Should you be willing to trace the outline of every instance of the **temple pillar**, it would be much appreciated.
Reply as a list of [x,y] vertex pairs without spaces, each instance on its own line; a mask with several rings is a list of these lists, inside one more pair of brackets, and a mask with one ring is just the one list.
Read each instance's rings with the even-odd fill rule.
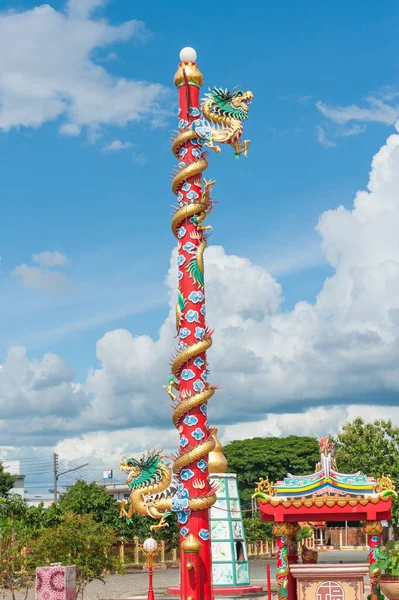
[[[298,543],[296,537],[301,527],[296,523],[287,523],[288,532],[287,536],[288,554],[288,565],[297,564],[298,562]],[[290,570],[289,570],[288,579],[288,596],[289,600],[294,600],[296,597],[296,581]]]
[[376,564],[378,560],[378,553],[381,543],[382,524],[378,521],[367,521],[364,525],[364,530],[368,537],[369,553],[369,567],[370,589],[370,600],[380,600],[380,590],[379,581],[381,573]]
[[296,600],[296,585],[295,580],[291,575],[289,569],[289,564],[297,564],[298,559],[296,536],[300,526],[296,523],[274,523],[272,531],[276,537],[277,547],[277,574],[276,574],[278,590],[278,600]]

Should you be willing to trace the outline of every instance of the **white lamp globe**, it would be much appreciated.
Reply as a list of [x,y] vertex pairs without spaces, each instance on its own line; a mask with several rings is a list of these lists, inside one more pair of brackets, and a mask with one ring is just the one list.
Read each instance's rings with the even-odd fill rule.
[[152,538],[149,538],[144,541],[143,546],[144,551],[150,553],[155,552],[158,546],[158,544],[156,540]]
[[180,55],[180,60],[183,62],[195,62],[197,57],[197,53],[196,52],[193,48],[189,47],[186,47],[181,50]]

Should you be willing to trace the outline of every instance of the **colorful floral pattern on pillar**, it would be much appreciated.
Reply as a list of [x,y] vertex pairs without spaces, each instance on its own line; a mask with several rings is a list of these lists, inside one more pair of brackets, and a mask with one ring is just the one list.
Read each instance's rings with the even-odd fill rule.
[[[200,588],[201,600],[210,600],[212,596],[211,585],[211,548],[208,510],[217,499],[208,479],[208,455],[215,445],[207,419],[207,402],[213,395],[216,388],[208,383],[208,371],[206,352],[212,343],[212,331],[207,328],[205,306],[204,253],[207,243],[207,230],[211,228],[202,224],[213,207],[209,195],[213,184],[202,182],[202,172],[207,166],[206,154],[203,150],[202,126],[199,95],[202,76],[195,63],[181,63],[175,78],[179,96],[178,131],[171,148],[179,162],[173,176],[172,188],[177,197],[177,204],[172,220],[172,230],[177,239],[178,253],[178,289],[176,311],[177,352],[172,362],[172,375],[167,390],[173,401],[173,421],[180,434],[179,452],[175,457],[173,469],[180,480],[178,499],[173,507],[178,513],[181,537],[185,538],[192,533],[201,543],[198,565],[198,577],[189,577],[183,568],[184,594],[197,598]],[[178,392],[178,398],[173,393],[173,388]]]
[[278,590],[278,596],[279,600],[286,600],[288,597],[288,589],[289,581],[288,576],[289,572],[288,559],[288,542],[289,528],[287,524],[283,523],[274,523],[272,531],[276,537],[277,545],[277,572],[276,574]]
[[288,596],[288,575],[289,571],[288,564],[288,559],[287,536],[277,536],[277,572],[278,598],[281,600],[285,600]]
[[364,532],[368,535],[369,545],[369,561],[370,593],[369,600],[382,600],[384,597],[380,590],[379,582],[381,574],[380,570],[377,565],[379,550],[381,543],[381,538],[382,526],[380,522],[376,521],[367,521],[364,526]]

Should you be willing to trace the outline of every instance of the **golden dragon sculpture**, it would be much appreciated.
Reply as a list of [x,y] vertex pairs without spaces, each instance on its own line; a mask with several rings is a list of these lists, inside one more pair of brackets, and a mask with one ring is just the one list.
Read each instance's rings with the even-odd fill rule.
[[248,147],[251,140],[240,141],[243,131],[243,126],[242,122],[248,118],[248,108],[253,98],[253,93],[250,91],[243,91],[238,89],[233,92],[219,88],[212,88],[205,96],[202,106],[202,110],[204,117],[212,123],[211,128],[210,138],[206,145],[215,151],[220,153],[220,148],[214,144],[229,144],[234,148],[236,158],[241,154],[247,157]]
[[[208,165],[206,153],[199,149],[195,160],[183,161],[185,146],[191,141],[198,149],[206,146],[220,153],[217,143],[232,145],[237,157],[241,154],[247,155],[249,140],[241,142],[243,120],[247,119],[248,107],[253,97],[252,92],[237,90],[232,93],[214,87],[206,96],[202,108],[205,119],[199,118],[191,122],[184,121],[172,141],[172,151],[180,163],[173,173],[172,190],[178,197],[178,204],[173,215],[171,227],[180,251],[179,231],[184,221],[190,220],[196,227],[191,236],[198,244],[195,254],[187,266],[190,276],[201,290],[204,286],[204,253],[207,243],[205,232],[212,228],[203,224],[213,208],[211,193],[214,181],[205,181],[202,187],[202,174]],[[200,463],[215,448],[212,428],[205,438],[193,447],[181,448],[173,463],[173,472],[165,462],[160,452],[153,451],[141,456],[139,460],[122,458],[120,469],[128,474],[127,481],[131,489],[127,508],[126,501],[120,502],[120,516],[131,520],[134,513],[154,518],[159,521],[152,529],[168,526],[165,519],[171,511],[178,512],[179,523],[184,523],[185,515],[191,511],[210,508],[216,501],[215,488],[199,480],[194,480],[193,487],[202,492],[197,497],[189,497],[186,487],[174,479],[173,474],[178,475],[186,467],[195,462]],[[203,389],[197,392],[180,389],[180,378],[187,361],[195,359],[208,350],[212,344],[212,330],[206,329],[202,337],[196,343],[179,345],[171,366],[171,376],[165,388],[172,401],[173,423],[180,431],[182,420],[189,411],[206,403],[214,394],[217,387],[206,382]],[[196,188],[202,188],[201,194],[188,203],[179,199],[180,190],[188,180],[194,181]],[[182,313],[186,306],[186,301],[179,290],[176,308],[176,330],[180,331]],[[178,399],[174,391],[179,393]]]
[[179,513],[188,510],[198,510],[211,507],[216,498],[208,497],[188,498],[184,487],[174,479],[172,471],[165,461],[166,457],[162,455],[162,451],[153,450],[139,456],[139,459],[123,457],[120,464],[120,470],[128,474],[126,481],[131,490],[128,502],[124,500],[119,502],[120,508],[120,518],[125,517],[129,524],[134,514],[150,517],[159,521],[150,528],[156,530],[168,526],[166,519],[172,510]]

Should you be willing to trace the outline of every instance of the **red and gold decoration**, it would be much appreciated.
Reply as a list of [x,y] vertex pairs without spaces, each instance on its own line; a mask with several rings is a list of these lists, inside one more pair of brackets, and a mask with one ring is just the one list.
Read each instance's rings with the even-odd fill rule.
[[214,182],[203,180],[201,176],[208,165],[206,147],[221,152],[218,143],[232,144],[236,156],[247,154],[249,141],[241,142],[242,122],[247,116],[252,93],[237,90],[232,93],[216,88],[211,89],[200,107],[200,93],[203,77],[196,62],[196,52],[190,48],[184,48],[180,54],[181,61],[174,79],[178,92],[178,130],[172,142],[172,150],[178,162],[172,181],[172,190],[177,197],[176,209],[172,219],[172,231],[178,243],[178,289],[176,309],[177,352],[172,364],[172,375],[166,389],[173,402],[173,421],[180,434],[179,452],[174,458],[173,469],[180,481],[177,501],[171,510],[177,510],[182,541],[191,535],[200,541],[198,575],[196,579],[187,577],[183,587],[186,595],[206,599],[211,598],[211,540],[208,510],[216,500],[215,491],[209,483],[208,472],[208,454],[215,449],[214,431],[207,423],[207,404],[217,388],[208,382],[208,368],[206,352],[212,344],[212,330],[206,325],[205,304],[204,255],[210,226],[203,224],[213,209],[211,194]]
[[318,553],[316,550],[309,548],[305,545],[304,545],[301,552],[302,558],[302,563],[305,564],[316,564],[318,560]]
[[370,600],[381,600],[380,584],[379,584],[381,573],[377,565],[379,559],[378,555],[381,543],[382,524],[378,521],[369,521],[364,524],[364,532],[368,535],[369,553],[369,566],[370,588]]
[[[172,471],[159,451],[148,452],[138,459],[124,457],[119,468],[126,473],[131,492],[128,503],[121,502],[120,516],[130,521],[134,513],[149,515],[158,521],[150,529],[155,530],[168,525],[166,520],[171,511],[176,511],[180,528],[181,548],[181,598],[196,600],[210,600],[212,596],[212,567],[209,510],[216,501],[215,488],[208,481],[208,456],[215,448],[214,430],[208,425],[207,415],[208,403],[218,387],[208,382],[208,366],[206,353],[212,344],[212,330],[206,324],[204,258],[210,226],[204,224],[214,205],[211,195],[214,182],[203,179],[202,175],[208,164],[207,160],[208,148],[220,153],[219,143],[232,146],[236,157],[247,156],[250,140],[242,141],[243,122],[248,116],[248,108],[253,96],[252,92],[236,89],[232,92],[221,88],[210,88],[201,104],[199,91],[204,80],[196,61],[196,52],[191,48],[184,48],[180,55],[181,61],[173,80],[178,90],[178,129],[172,141],[172,150],[178,162],[172,177],[172,190],[176,197],[176,207],[172,218],[171,229],[177,240],[178,287],[176,309],[176,325],[177,349],[171,363],[171,374],[165,389],[171,399],[173,413],[172,420],[180,435],[179,450],[173,458]],[[187,561],[186,541],[193,556]]]
[[274,523],[272,531],[276,537],[277,543],[277,572],[276,576],[277,580],[279,598],[284,599],[290,598],[295,591],[295,582],[290,575],[289,568],[289,564],[296,564],[298,560],[296,536],[299,530],[299,525],[296,523],[282,523]]
[[[325,589],[334,584],[336,590],[353,576],[354,566],[345,564],[334,570],[334,565],[311,565],[317,562],[317,553],[304,547],[302,553],[303,565],[298,564],[296,553],[289,550],[291,532],[296,523],[308,523],[319,527],[327,521],[366,521],[365,531],[369,536],[371,600],[381,600],[379,588],[379,570],[376,566],[380,541],[381,525],[380,520],[390,520],[392,507],[392,496],[396,495],[394,484],[388,475],[377,480],[362,473],[348,474],[339,473],[334,457],[336,442],[335,438],[327,437],[320,440],[320,461],[316,466],[314,473],[306,476],[289,476],[275,484],[263,479],[258,482],[254,495],[258,500],[260,513],[263,521],[274,522],[273,532],[277,537],[277,544],[279,549],[277,575],[279,600],[295,600],[297,592],[295,585],[290,583],[293,572],[295,577],[309,581],[313,578],[315,583],[323,567],[326,577],[331,573],[334,577],[334,581],[325,581]],[[359,583],[359,599],[362,594],[362,584]]]

